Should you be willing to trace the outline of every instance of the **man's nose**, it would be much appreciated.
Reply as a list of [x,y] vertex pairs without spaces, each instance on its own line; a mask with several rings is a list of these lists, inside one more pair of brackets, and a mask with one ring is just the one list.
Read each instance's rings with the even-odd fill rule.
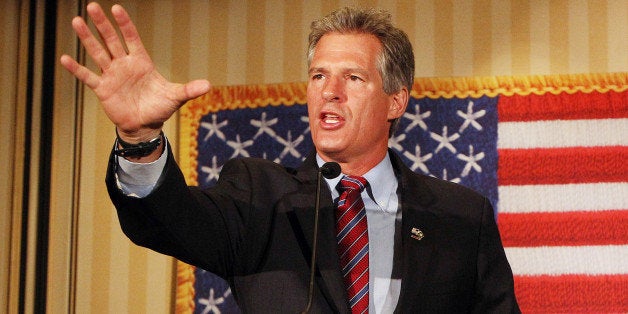
[[341,101],[344,96],[344,83],[340,78],[329,77],[327,80],[323,89],[323,98],[327,101]]

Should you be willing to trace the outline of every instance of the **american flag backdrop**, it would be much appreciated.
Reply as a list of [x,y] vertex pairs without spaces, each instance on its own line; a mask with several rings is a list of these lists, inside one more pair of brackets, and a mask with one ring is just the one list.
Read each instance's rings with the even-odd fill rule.
[[[389,141],[389,145],[415,171],[468,186],[489,197],[494,206],[507,256],[515,275],[515,289],[522,311],[526,313],[568,312],[628,313],[628,73],[614,74],[516,77],[417,79],[407,111],[401,119],[398,131]],[[210,93],[186,104],[181,113],[179,161],[190,184],[208,187],[214,184],[226,159],[241,157],[262,157],[289,166],[297,166],[313,147],[309,134],[304,83],[214,88]],[[180,263],[177,293],[177,312],[212,313],[229,313],[238,311],[228,286],[223,280],[208,272]]]

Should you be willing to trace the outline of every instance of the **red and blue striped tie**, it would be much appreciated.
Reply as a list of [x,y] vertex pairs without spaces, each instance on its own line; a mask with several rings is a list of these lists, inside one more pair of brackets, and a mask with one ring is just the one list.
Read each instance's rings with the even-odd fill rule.
[[337,222],[336,226],[338,246],[338,252],[340,259],[340,264],[348,294],[349,302],[352,313],[368,313],[369,299],[369,249],[367,219],[361,193],[368,183],[363,177],[343,176],[338,187],[340,194],[336,214]]

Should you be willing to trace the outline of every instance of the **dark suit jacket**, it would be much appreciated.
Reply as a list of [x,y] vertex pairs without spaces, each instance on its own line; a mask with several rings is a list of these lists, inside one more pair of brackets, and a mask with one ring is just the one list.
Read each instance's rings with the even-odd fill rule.
[[[207,190],[187,186],[171,154],[157,187],[148,197],[140,199],[124,196],[116,186],[114,173],[117,164],[112,156],[107,178],[107,185],[111,198],[117,209],[123,231],[134,243],[171,256],[226,278],[239,305],[244,312],[263,313],[298,313],[307,303],[317,170],[313,152],[298,169],[288,169],[268,161],[257,159],[241,159],[229,161],[224,167],[217,185]],[[503,249],[491,205],[487,199],[462,186],[411,172],[391,150],[390,156],[399,181],[398,192],[402,214],[401,239],[397,240],[402,258],[394,261],[401,272],[402,284],[397,313],[515,313],[519,311],[514,294],[512,273]],[[322,191],[316,285],[312,313],[346,312],[348,307],[336,250],[333,203],[328,188]],[[411,237],[413,228],[420,229],[425,236],[419,240]]]

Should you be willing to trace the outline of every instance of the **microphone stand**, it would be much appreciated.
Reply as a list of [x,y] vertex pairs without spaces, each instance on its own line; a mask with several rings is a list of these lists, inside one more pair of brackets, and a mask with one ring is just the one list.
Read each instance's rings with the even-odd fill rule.
[[308,313],[311,307],[313,299],[316,264],[316,255],[317,247],[318,229],[319,219],[321,186],[322,184],[322,176],[329,179],[337,177],[341,171],[339,164],[334,162],[327,162],[321,166],[317,174],[317,183],[315,205],[314,231],[313,234],[310,273],[308,297],[308,302],[306,307],[302,312],[302,314]]
[[315,273],[316,265],[315,267],[316,259],[317,244],[318,232],[319,216],[320,206],[320,194],[322,179],[322,172],[323,171],[319,170],[317,176],[317,183],[316,194],[315,207],[314,230],[312,244],[312,248],[310,271],[309,287],[308,296],[308,302],[306,307],[302,313],[304,314],[308,313],[311,307],[313,299]]

